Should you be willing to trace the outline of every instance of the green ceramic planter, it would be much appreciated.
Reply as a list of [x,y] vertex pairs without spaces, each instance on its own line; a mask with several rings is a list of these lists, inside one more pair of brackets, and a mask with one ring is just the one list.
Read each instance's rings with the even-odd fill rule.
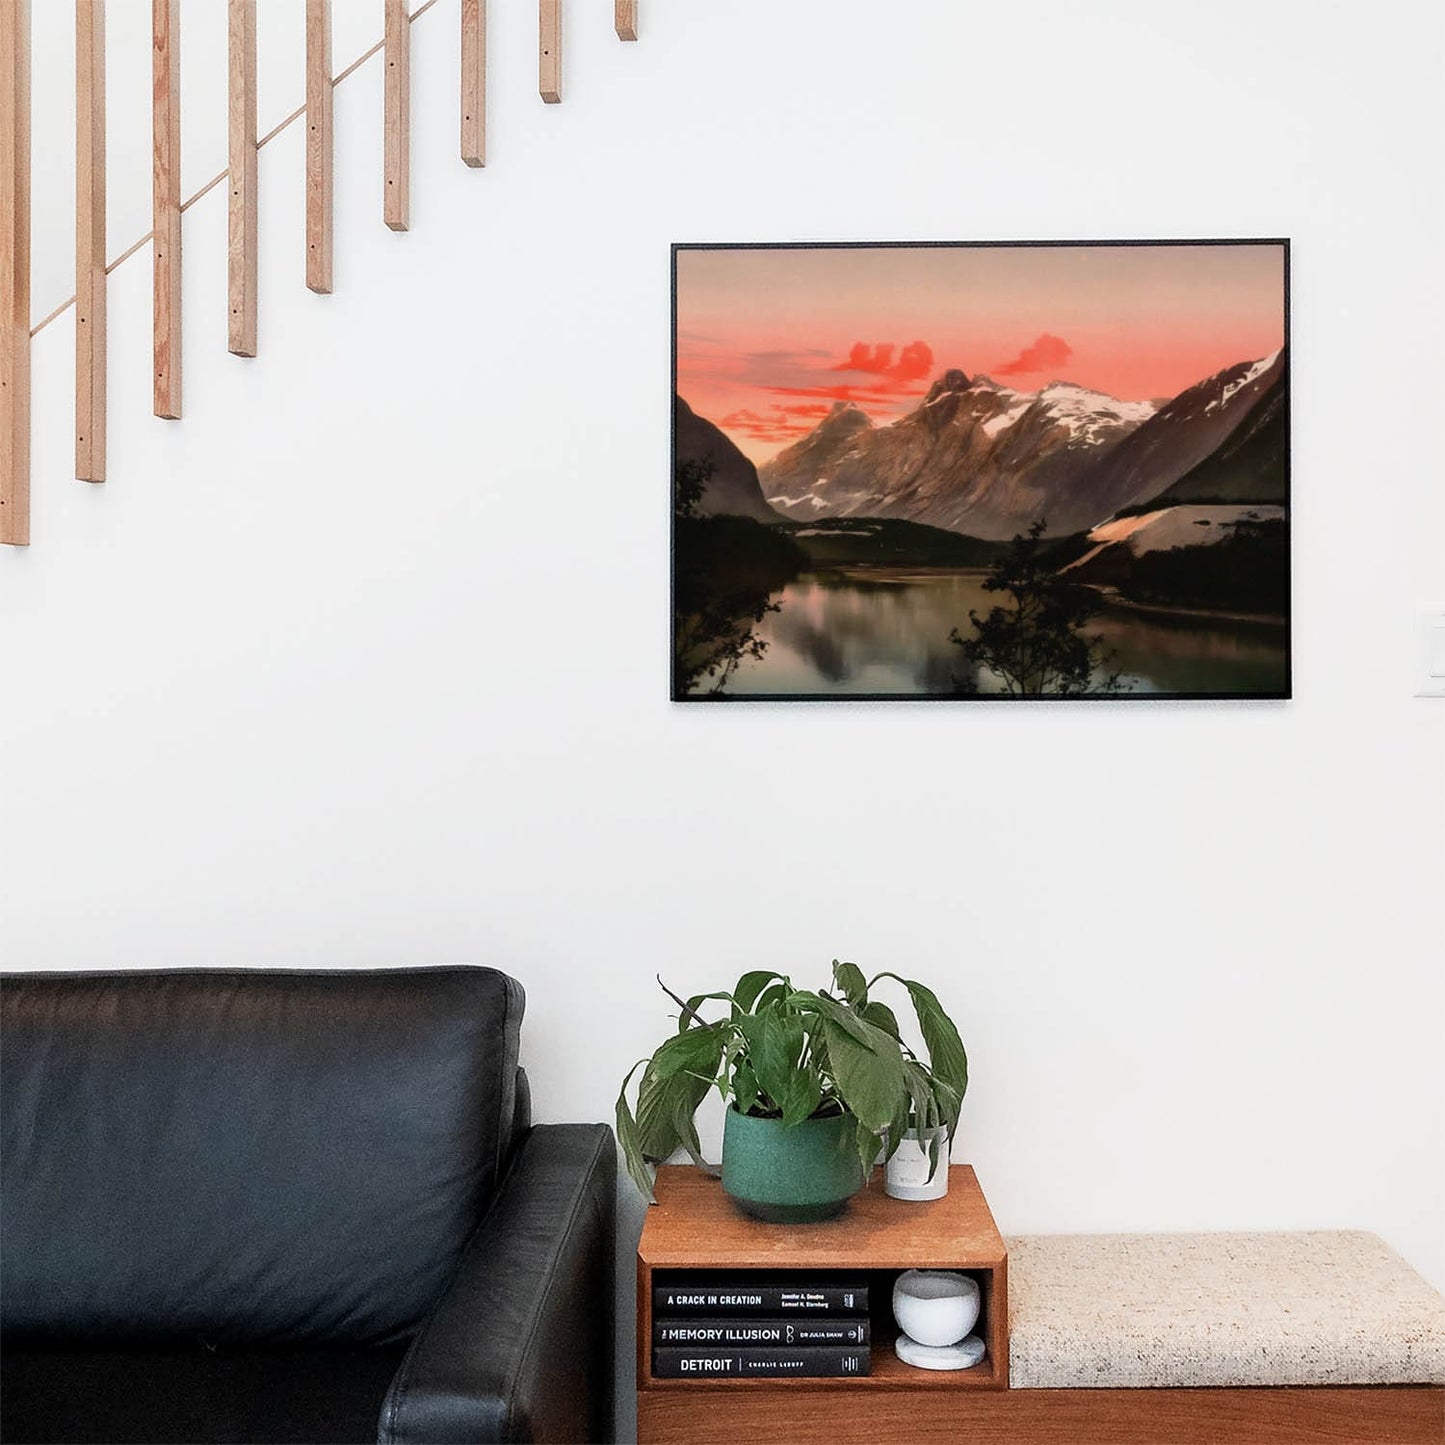
[[866,1180],[856,1147],[856,1121],[851,1114],[810,1119],[786,1130],[780,1120],[748,1117],[731,1108],[726,1111],[722,1155],[722,1187],[746,1213],[765,1221],[783,1223],[815,1222],[838,1215]]

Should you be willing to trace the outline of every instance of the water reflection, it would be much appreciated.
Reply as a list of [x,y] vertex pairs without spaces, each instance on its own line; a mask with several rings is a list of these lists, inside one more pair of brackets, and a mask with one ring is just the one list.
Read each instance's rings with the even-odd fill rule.
[[[729,695],[826,694],[949,695],[966,667],[960,650],[946,640],[953,626],[968,634],[970,608],[983,613],[999,598],[983,591],[984,570],[858,568],[803,575],[772,596],[781,610],[766,617],[756,630],[769,645],[761,658],[743,663],[726,686]],[[1109,610],[1087,629],[1102,634],[1131,693],[1281,693],[1287,682],[1285,629]],[[982,692],[1002,691],[998,680],[986,675],[977,679]]]

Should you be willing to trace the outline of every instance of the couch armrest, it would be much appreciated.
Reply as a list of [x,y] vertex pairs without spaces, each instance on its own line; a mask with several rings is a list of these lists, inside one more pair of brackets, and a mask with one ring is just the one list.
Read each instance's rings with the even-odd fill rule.
[[604,1125],[535,1126],[521,1144],[490,1211],[468,1243],[455,1276],[409,1350],[383,1404],[378,1437],[382,1445],[447,1445],[451,1442],[600,1442],[611,1438],[614,1365],[614,1282],[616,1151],[611,1131]]

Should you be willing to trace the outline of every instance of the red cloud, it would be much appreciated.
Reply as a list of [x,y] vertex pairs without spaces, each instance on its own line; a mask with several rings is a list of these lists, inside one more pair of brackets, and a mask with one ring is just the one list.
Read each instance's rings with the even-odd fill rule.
[[799,387],[787,386],[769,386],[762,389],[778,395],[825,399],[829,401],[852,401],[860,404],[893,401],[900,398],[918,397],[924,395],[924,390],[914,387],[907,387],[888,382],[875,385],[863,385],[839,384],[832,386]]
[[857,342],[852,346],[848,359],[831,369],[840,372],[858,372],[883,378],[888,382],[903,384],[926,377],[932,370],[934,357],[930,347],[924,341],[913,341],[903,347],[895,363],[894,356],[896,346],[892,343],[874,343]]
[[787,405],[773,402],[770,413],[760,413],[746,408],[733,411],[719,419],[718,425],[728,432],[767,442],[789,441],[808,434],[820,420],[831,413],[833,405],[823,402],[811,402]]
[[1074,354],[1071,346],[1061,338],[1044,332],[1030,345],[1026,347],[1014,359],[989,369],[995,377],[1039,372],[1060,366]]
[[871,347],[866,342],[857,342],[852,347],[848,359],[831,369],[838,371],[854,371],[877,374],[886,374],[891,364],[895,345],[889,343],[878,343]]
[[931,373],[934,357],[930,347],[922,341],[914,341],[905,346],[890,374],[900,383],[925,378]]

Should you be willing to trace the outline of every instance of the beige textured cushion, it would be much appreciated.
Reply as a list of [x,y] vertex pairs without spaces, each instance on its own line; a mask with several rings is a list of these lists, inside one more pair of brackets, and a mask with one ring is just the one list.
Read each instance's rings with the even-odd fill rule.
[[1009,1239],[1010,1384],[1026,1388],[1069,1388],[1387,1384],[1445,1382],[1445,1301],[1375,1235],[1362,1232],[1023,1236]]

